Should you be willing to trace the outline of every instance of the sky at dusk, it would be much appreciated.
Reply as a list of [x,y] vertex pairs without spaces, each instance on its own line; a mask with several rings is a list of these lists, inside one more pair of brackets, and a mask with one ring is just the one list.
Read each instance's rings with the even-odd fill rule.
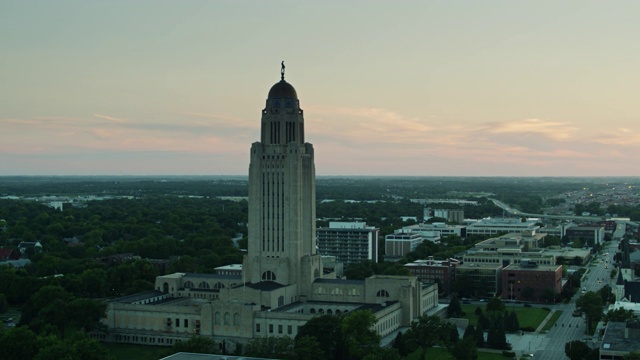
[[287,81],[296,88],[304,114],[306,139],[315,146],[316,175],[499,176],[640,176],[640,21],[640,1],[545,0],[463,1],[161,1],[0,1],[0,175],[247,175],[250,144],[260,139],[260,117],[270,87],[280,80],[280,61],[285,60]]

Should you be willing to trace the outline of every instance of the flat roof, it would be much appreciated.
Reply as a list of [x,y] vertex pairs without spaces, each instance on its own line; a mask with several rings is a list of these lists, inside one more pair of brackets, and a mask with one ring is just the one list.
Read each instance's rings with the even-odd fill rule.
[[563,266],[561,265],[538,265],[535,267],[523,267],[519,264],[510,264],[504,268],[502,269],[505,270],[512,270],[533,271],[555,271],[559,268]]
[[628,352],[640,349],[640,339],[636,338],[625,338],[625,331],[627,324],[623,322],[609,322],[606,327],[599,351],[605,351]]
[[465,269],[480,268],[491,269],[502,268],[502,264],[494,263],[485,263],[467,262],[455,267],[458,269]]
[[340,279],[315,279],[314,283],[323,284],[338,284],[347,285],[352,284],[350,285],[362,284],[366,281],[362,280],[358,280]]
[[144,292],[143,293],[139,293],[122,297],[114,299],[110,301],[115,301],[125,303],[131,303],[144,300],[153,298],[164,294],[162,291],[154,290],[150,291]]

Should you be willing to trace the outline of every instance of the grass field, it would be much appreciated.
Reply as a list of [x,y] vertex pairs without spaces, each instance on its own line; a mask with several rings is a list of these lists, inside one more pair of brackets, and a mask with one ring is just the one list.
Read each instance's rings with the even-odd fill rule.
[[[528,307],[516,306],[512,307],[507,305],[507,309],[510,311],[514,310],[517,315],[519,324],[521,328],[531,327],[536,329],[549,313],[549,310],[536,307]],[[480,307],[484,313],[486,305],[462,304],[462,311],[466,314],[465,317],[469,319],[470,323],[476,326],[477,324],[477,317],[475,314],[475,308]]]
[[108,350],[110,355],[112,356],[117,360],[156,360],[169,355],[170,347],[147,346],[143,345],[123,344],[105,343],[104,345]]
[[[454,360],[453,356],[449,354],[447,350],[443,348],[432,348],[428,349],[426,358],[430,360]],[[478,360],[503,360],[508,359],[500,353],[478,351]],[[419,349],[414,352],[410,354],[405,358],[408,360],[419,360],[420,358],[421,350]]]

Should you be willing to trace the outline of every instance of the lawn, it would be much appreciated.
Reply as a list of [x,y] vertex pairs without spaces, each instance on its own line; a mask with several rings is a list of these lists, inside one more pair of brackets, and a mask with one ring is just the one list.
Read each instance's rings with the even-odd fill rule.
[[[430,360],[454,360],[453,356],[449,354],[447,350],[443,348],[432,348],[428,349],[426,358]],[[478,360],[503,360],[507,359],[500,353],[490,352],[478,351]],[[420,358],[421,350],[419,349],[414,352],[410,354],[405,358],[408,360],[419,360]]]
[[114,357],[117,360],[157,360],[169,355],[171,347],[164,347],[140,345],[128,344],[104,343],[105,346],[108,350],[110,355]]
[[[530,327],[536,329],[549,313],[549,310],[536,307],[508,306],[506,307],[510,311],[514,310],[517,315],[519,324],[521,328]],[[469,319],[470,323],[476,326],[477,324],[477,317],[474,310],[478,307],[485,311],[487,305],[461,304],[462,310],[466,315],[464,316]]]

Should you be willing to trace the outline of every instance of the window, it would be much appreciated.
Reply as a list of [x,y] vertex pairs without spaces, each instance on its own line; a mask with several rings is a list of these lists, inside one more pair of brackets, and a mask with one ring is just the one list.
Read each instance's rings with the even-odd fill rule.
[[265,271],[262,275],[262,280],[267,281],[276,281],[276,277],[274,273],[271,271]]
[[292,334],[292,325],[288,325],[287,328],[287,334],[290,335]]
[[184,327],[187,328],[188,328],[188,319],[184,319]]
[[221,316],[220,312],[216,312],[215,315],[215,323],[216,325],[220,325],[221,323]]
[[239,313],[235,313],[233,319],[233,321],[234,325],[239,326],[240,324],[240,315]]
[[283,333],[283,327],[282,325],[278,325],[278,333],[281,334]]
[[269,333],[273,333],[273,324],[269,324]]
[[180,319],[176,318],[175,321],[175,326],[178,327],[180,326]]
[[256,324],[256,332],[258,332],[259,334],[260,330],[260,324]]
[[224,325],[230,325],[230,313],[226,312],[224,315]]

